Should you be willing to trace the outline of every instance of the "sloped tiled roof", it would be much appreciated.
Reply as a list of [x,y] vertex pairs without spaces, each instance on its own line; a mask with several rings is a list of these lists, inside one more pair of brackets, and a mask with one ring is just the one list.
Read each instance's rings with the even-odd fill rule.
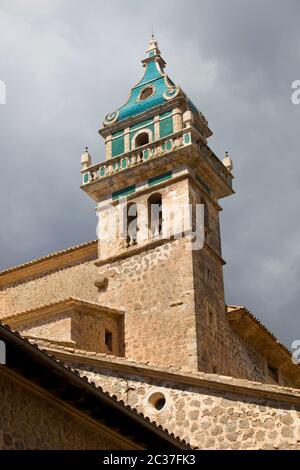
[[55,252],[49,254],[22,264],[11,267],[4,270],[0,271],[0,278],[5,275],[21,269],[27,267],[61,256],[67,254],[73,253],[73,252],[83,248],[95,245],[97,245],[97,240],[93,240],[77,245],[75,245],[69,248]]
[[[0,338],[4,341],[10,352],[14,349],[13,354],[7,354],[7,362],[5,367],[14,370],[19,374],[24,371],[26,377],[26,371],[28,367],[30,380],[47,389],[48,382],[50,393],[57,397],[55,393],[55,381],[62,381],[69,390],[71,395],[73,390],[80,390],[85,394],[77,405],[76,400],[59,397],[76,408],[83,413],[89,413],[89,400],[93,400],[91,414],[95,401],[99,401],[98,417],[91,417],[127,438],[143,448],[150,449],[170,450],[179,449],[186,450],[190,448],[187,443],[149,419],[142,414],[137,412],[121,400],[117,400],[115,396],[111,396],[108,392],[104,392],[102,388],[97,386],[85,377],[80,377],[78,371],[66,365],[58,359],[42,350],[36,345],[29,342],[18,333],[13,331],[6,325],[0,324]],[[49,380],[45,381],[45,373],[48,369],[49,373]],[[64,389],[64,397],[69,396]]]
[[247,316],[254,322],[258,325],[260,329],[266,333],[276,344],[279,347],[286,353],[290,356],[291,356],[291,352],[285,345],[281,343],[273,333],[264,325],[260,319],[251,312],[244,306],[238,306],[228,305],[227,308],[227,315],[229,315],[234,312],[238,312],[240,311]]
[[292,387],[284,387],[277,384],[264,383],[251,380],[193,370],[189,370],[183,367],[172,365],[167,366],[148,362],[143,362],[124,357],[118,357],[105,353],[82,350],[75,347],[67,347],[46,339],[31,338],[30,341],[32,341],[50,354],[53,354],[65,363],[74,364],[74,363],[102,369],[106,369],[115,371],[121,374],[126,373],[137,376],[156,378],[165,382],[180,384],[184,384],[188,386],[204,387],[205,389],[220,390],[226,390],[234,393],[258,396],[269,397],[275,400],[285,400],[299,404],[300,396],[300,390]]
[[284,374],[289,381],[291,381],[299,387],[300,385],[300,365],[293,362],[291,351],[277,339],[275,335],[251,312],[244,306],[227,305],[227,316],[231,323],[233,328],[237,330],[240,335],[245,338],[248,343],[252,344],[257,351],[261,352],[264,357],[271,361],[271,365],[277,367],[284,368]]

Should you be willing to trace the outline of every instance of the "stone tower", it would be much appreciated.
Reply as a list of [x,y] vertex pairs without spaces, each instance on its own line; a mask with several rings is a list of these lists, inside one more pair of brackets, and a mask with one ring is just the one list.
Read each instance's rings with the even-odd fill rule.
[[[126,104],[105,117],[103,127],[99,132],[105,140],[105,161],[93,165],[88,151],[82,155],[82,189],[97,202],[99,247],[97,265],[100,273],[96,283],[99,293],[98,303],[125,311],[125,356],[135,360],[163,365],[175,365],[187,369],[230,374],[231,357],[224,362],[228,349],[226,345],[231,341],[225,310],[219,217],[219,199],[233,194],[230,157],[222,163],[207,145],[207,140],[212,134],[206,119],[182,90],[174,84],[165,72],[165,63],[153,37],[142,62],[145,69],[143,77],[131,90]],[[195,236],[200,221],[202,238]],[[191,207],[190,211],[180,211],[184,208]],[[229,354],[235,354],[234,345]],[[110,338],[113,350],[114,339]]]

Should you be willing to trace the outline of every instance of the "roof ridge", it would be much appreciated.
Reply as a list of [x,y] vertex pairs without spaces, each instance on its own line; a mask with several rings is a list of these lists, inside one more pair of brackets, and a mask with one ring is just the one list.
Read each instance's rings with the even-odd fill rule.
[[232,308],[235,310],[227,311],[227,314],[233,313],[235,311],[242,311],[248,315],[251,318],[269,335],[278,345],[278,346],[282,348],[291,356],[292,352],[282,343],[279,340],[272,331],[267,328],[261,320],[248,309],[244,306],[239,306],[227,305],[227,307]]
[[[169,372],[187,374],[191,374],[200,379],[217,380],[215,379],[222,380],[223,384],[227,383],[241,385],[247,385],[251,384],[264,387],[263,386],[275,388],[285,389],[291,392],[296,392],[300,395],[300,389],[297,388],[273,384],[269,384],[248,379],[234,377],[221,374],[214,374],[186,369],[179,366],[164,366],[148,362],[144,362],[124,357],[120,357],[104,353],[82,350],[77,348],[65,347],[61,345],[53,344],[50,339],[48,343],[52,352],[71,354],[78,357],[79,356],[93,359],[94,360],[101,360],[103,359],[115,363],[121,363],[134,366],[138,366],[158,369],[162,372]],[[37,339],[29,341],[37,341],[37,344],[44,341]],[[46,344],[47,340],[43,342]]]
[[83,243],[82,244],[74,245],[71,247],[65,249],[50,253],[49,254],[18,265],[0,271],[0,277],[7,274],[26,267],[29,266],[54,258],[61,255],[67,254],[90,245],[96,244],[98,240],[94,239]]

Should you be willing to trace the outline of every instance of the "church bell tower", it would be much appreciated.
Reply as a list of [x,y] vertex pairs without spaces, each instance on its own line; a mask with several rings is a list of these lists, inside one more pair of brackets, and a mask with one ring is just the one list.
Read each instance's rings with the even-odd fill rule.
[[[145,70],[142,79],[131,89],[127,102],[117,110],[107,115],[99,132],[105,140],[105,159],[95,164],[86,150],[81,159],[82,189],[97,203],[99,248],[97,264],[99,271],[97,284],[100,304],[125,310],[125,356],[138,361],[167,366],[171,364],[185,369],[227,373],[218,358],[225,348],[218,349],[226,325],[220,231],[219,223],[220,199],[233,194],[230,157],[226,156],[222,163],[207,145],[207,140],[212,134],[206,119],[184,92],[165,73],[165,64],[156,41],[152,36],[143,64]],[[192,236],[199,221],[197,207],[202,207],[201,225],[198,239]],[[189,206],[190,211],[180,211]]]

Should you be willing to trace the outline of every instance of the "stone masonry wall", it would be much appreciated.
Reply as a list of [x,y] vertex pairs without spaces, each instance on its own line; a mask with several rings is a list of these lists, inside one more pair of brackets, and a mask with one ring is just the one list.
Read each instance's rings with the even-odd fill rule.
[[[199,362],[199,370],[253,380],[264,382],[267,381],[266,366],[266,359],[234,331],[232,330],[226,317],[221,285],[222,281],[221,271],[222,267],[219,262],[203,251],[198,253],[193,253],[194,269],[195,297],[197,321],[197,327]],[[209,269],[212,274],[212,278],[205,277],[205,269]]]
[[[88,315],[84,313],[78,312],[74,315],[74,320],[72,323],[72,338],[77,344],[79,349],[90,351],[105,352],[103,353],[113,354],[117,356],[122,356],[124,352],[124,344],[123,329],[124,331],[123,319],[119,318],[113,318],[97,315]],[[112,350],[111,352],[105,344],[105,331],[108,330],[112,333]]]
[[94,284],[97,277],[97,268],[94,264],[94,258],[93,260],[48,273],[30,280],[21,282],[14,286],[7,288],[0,292],[0,318],[30,309],[55,302],[72,296],[91,301],[97,301],[97,297],[98,291]]
[[148,361],[166,365],[170,364],[197,369],[197,353],[192,268],[191,252],[186,249],[186,240],[180,239],[163,245],[102,267],[104,275],[108,277],[108,287],[106,291],[99,294],[99,303],[108,306],[125,310],[125,355],[130,358],[142,361]]
[[[131,253],[131,248],[116,246],[117,252],[112,250],[113,255],[121,255],[120,259],[101,266],[99,276],[106,276],[108,280],[107,290],[99,292],[98,303],[126,311],[125,312],[125,356],[133,359],[163,364],[181,365],[190,368],[197,369],[197,349],[194,301],[192,256],[189,247],[190,242],[184,237],[173,241],[166,239],[164,243],[159,246],[148,247],[153,241],[147,226],[148,208],[147,201],[151,194],[160,193],[162,197],[162,208],[163,224],[167,223],[167,208],[172,207],[176,204],[188,203],[188,179],[171,183],[162,188],[154,188],[134,197],[130,202],[135,202],[138,206],[138,243],[134,248],[144,248],[142,252],[137,254]],[[109,225],[108,214],[103,213],[100,220],[104,226]],[[100,240],[99,249],[99,257],[103,257],[103,248]]]
[[[298,406],[270,399],[258,398],[226,391],[182,384],[176,384],[167,380],[155,379],[96,367],[73,364],[80,372],[101,387],[145,415],[171,432],[195,446],[201,449],[295,449],[300,450],[300,404]],[[151,397],[158,393],[162,393],[166,401],[165,406],[158,412],[151,403]]]
[[[61,342],[73,343],[78,349],[113,354],[121,357],[124,353],[124,325],[123,318],[112,318],[108,316],[85,312],[67,312],[61,313],[45,318],[23,322],[18,326],[18,330],[22,335]],[[105,333],[108,329],[112,334],[112,351],[105,345]]]
[[207,205],[209,217],[205,240],[206,244],[202,250],[193,251],[193,269],[195,296],[195,304],[198,346],[198,358],[199,370],[263,382],[267,381],[266,372],[266,359],[237,334],[232,330],[226,317],[224,296],[223,267],[221,257],[221,244],[219,214],[220,209],[217,204],[195,185],[191,183],[189,187],[191,203],[198,204],[205,200]]
[[0,373],[0,450],[85,450],[89,449],[102,450],[123,450],[129,447],[116,438],[90,425],[77,417],[70,414],[52,402],[23,387],[2,373]]
[[20,325],[18,329],[21,333],[25,335],[39,338],[43,338],[52,339],[57,341],[61,341],[68,342],[72,341],[71,332],[71,316],[67,313],[61,313],[52,318],[44,318],[33,321],[27,324],[25,323]]
[[[202,203],[204,193],[186,178],[137,196],[134,200],[142,207],[138,220],[138,244],[132,248],[142,248],[141,252],[135,254],[122,248],[121,257],[98,268],[94,264],[95,259],[44,274],[0,291],[0,318],[22,311],[58,301],[71,296],[93,301],[125,311],[125,356],[143,362],[150,362],[162,365],[172,365],[264,382],[268,381],[266,359],[230,328],[226,317],[224,299],[223,272],[220,243],[219,206],[206,195],[209,215],[209,227],[205,246],[199,251],[190,251],[190,241],[186,238],[169,241],[149,248],[152,239],[147,240],[147,200],[150,194],[161,192],[164,215],[168,205],[191,202]],[[96,326],[86,325],[91,335],[87,339],[84,327],[77,322],[73,331],[82,338],[81,347],[102,351],[103,331],[98,334]],[[120,345],[116,346],[116,334],[114,334],[114,353],[124,356],[124,338],[119,330]],[[93,283],[108,278],[108,285],[98,290]],[[284,376],[281,383],[287,383]]]
[[[94,260],[59,270],[0,291],[0,318],[72,296],[98,302],[101,304],[125,310],[126,356],[140,361],[185,366],[209,372],[216,372],[227,375],[255,380],[266,381],[266,360],[230,328],[223,309],[223,298],[216,300],[216,285],[220,290],[222,266],[203,249],[199,252],[192,252],[187,249],[185,238],[168,243],[147,252],[98,268],[94,264]],[[108,289],[99,294],[93,283],[102,272],[109,280]],[[88,349],[99,351],[94,339]],[[212,279],[204,276],[207,267],[213,275]],[[121,349],[123,355],[123,344],[118,344]],[[196,346],[196,333],[198,337],[198,346]],[[193,278],[196,286],[194,295]]]

